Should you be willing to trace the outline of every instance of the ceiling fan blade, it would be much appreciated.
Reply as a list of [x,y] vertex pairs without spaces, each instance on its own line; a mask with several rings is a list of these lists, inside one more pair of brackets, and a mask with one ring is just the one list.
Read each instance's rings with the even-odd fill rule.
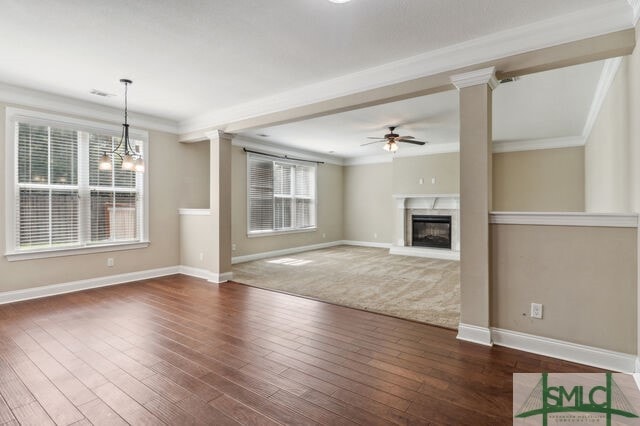
[[397,139],[401,140],[406,139],[415,139],[415,137],[411,136],[401,136]]
[[420,145],[425,145],[427,142],[411,140],[399,140],[396,142],[411,143],[409,144]]
[[367,139],[373,139],[382,140],[386,140],[386,138],[382,137],[367,137]]
[[365,146],[377,143],[380,143],[384,141],[384,138],[383,140],[379,140],[366,143],[359,145],[361,146]]

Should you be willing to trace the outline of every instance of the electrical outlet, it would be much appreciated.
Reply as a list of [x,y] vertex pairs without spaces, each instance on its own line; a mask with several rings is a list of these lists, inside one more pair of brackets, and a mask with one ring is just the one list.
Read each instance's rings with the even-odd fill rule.
[[236,251],[236,247],[237,248],[235,243],[233,244],[232,245],[232,251]]
[[530,315],[532,318],[541,319],[543,318],[543,305],[539,303],[531,303],[531,311]]
[[419,179],[419,184],[422,185],[424,184],[424,179],[422,178]]
[[434,184],[436,184],[436,177],[432,177],[431,179],[431,183]]
[[325,239],[326,237],[326,233],[322,233],[322,238]]
[[374,239],[377,239],[378,235],[379,234],[375,233],[373,235]]
[[204,260],[204,254],[205,253],[201,252],[199,254],[199,260],[202,261]]
[[107,258],[107,266],[109,267],[113,267],[115,263],[114,260],[114,258]]

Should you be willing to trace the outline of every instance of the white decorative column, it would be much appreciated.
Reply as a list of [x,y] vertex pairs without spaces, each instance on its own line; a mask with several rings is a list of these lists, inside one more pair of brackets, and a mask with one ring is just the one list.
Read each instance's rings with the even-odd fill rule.
[[219,283],[227,281],[232,279],[231,258],[231,136],[221,131],[213,131],[206,134],[210,141],[210,209],[212,241],[213,245],[211,258],[208,263],[210,274],[209,281]]
[[492,172],[492,91],[497,85],[494,67],[451,76],[451,81],[459,89],[460,105],[460,208],[461,258],[460,269],[461,291],[461,319],[458,338],[486,345],[492,345],[490,329],[490,262],[489,215],[491,208]]

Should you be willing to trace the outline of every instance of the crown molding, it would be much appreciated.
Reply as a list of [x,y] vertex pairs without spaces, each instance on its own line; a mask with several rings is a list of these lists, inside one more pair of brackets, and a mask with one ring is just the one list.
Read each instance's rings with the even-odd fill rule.
[[601,73],[587,117],[583,130],[582,135],[585,141],[589,138],[599,114],[605,99],[612,84],[622,61],[621,57],[607,59],[605,62]]
[[[450,143],[430,144],[418,152],[414,150],[409,152],[401,150],[394,154],[389,153],[356,157],[341,157],[325,155],[310,151],[297,149],[286,145],[263,141],[244,136],[233,136],[232,142],[234,146],[244,147],[276,155],[295,155],[305,159],[316,161],[322,161],[333,164],[345,166],[351,166],[375,164],[390,163],[397,158],[403,158],[459,152],[459,143],[455,142]],[[572,136],[568,137],[508,141],[493,141],[493,153],[500,153],[575,147],[584,146],[586,139],[582,136]]]
[[219,130],[212,130],[214,131],[209,131],[204,133],[204,134],[208,140],[213,141],[217,141],[221,139],[224,132]]
[[[585,144],[585,138],[581,136],[568,137],[539,139],[510,141],[493,141],[493,153],[499,153],[525,151],[545,149],[552,149],[582,146]],[[400,149],[397,154],[385,154],[361,157],[345,158],[343,162],[344,166],[350,166],[393,162],[394,158],[414,157],[419,156],[459,152],[459,143],[447,143],[430,145],[431,150],[420,152],[413,151],[408,154],[402,153]]]
[[[121,123],[123,118],[123,110],[103,105],[41,91],[8,84],[0,83],[0,102],[13,106],[25,108],[34,108],[50,112],[69,115],[112,123]],[[178,123],[173,121],[145,114],[129,112],[129,118],[136,128],[159,131],[178,134]]]
[[179,132],[183,135],[213,128],[224,129],[230,123],[304,106],[419,78],[453,71],[474,65],[557,45],[632,28],[634,24],[631,7],[626,2],[619,1],[607,3],[588,9],[499,32],[378,66],[309,85],[227,108],[212,110],[179,123]]
[[492,90],[496,88],[498,84],[498,82],[495,76],[495,67],[490,67],[459,74],[451,76],[450,79],[453,85],[459,90],[463,88],[479,85],[489,85]]
[[421,149],[408,151],[400,149],[394,154],[389,153],[376,155],[372,155],[360,157],[349,157],[344,159],[344,165],[347,166],[386,163],[391,162],[396,158],[401,158],[422,156],[459,152],[459,143],[455,142],[450,143],[446,143],[428,144]]
[[526,140],[506,141],[493,141],[493,153],[498,153],[524,151],[547,149],[566,148],[571,147],[584,146],[586,139],[581,136],[572,136],[568,137],[552,138]]
[[219,130],[212,130],[214,131],[205,132],[204,134],[208,140],[213,141],[219,141],[223,139],[227,139],[230,140],[233,136],[232,134]]

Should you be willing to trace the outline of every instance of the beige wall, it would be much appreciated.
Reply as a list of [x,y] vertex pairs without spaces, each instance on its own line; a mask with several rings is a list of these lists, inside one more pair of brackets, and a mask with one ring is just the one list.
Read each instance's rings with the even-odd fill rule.
[[324,164],[318,165],[317,174],[318,205],[317,216],[317,230],[312,232],[292,233],[278,235],[254,237],[250,238],[247,235],[247,182],[246,153],[239,147],[233,146],[232,154],[232,243],[236,245],[236,250],[231,253],[234,257],[301,246],[324,243],[343,239],[343,167],[331,164]]
[[344,166],[344,239],[349,240],[390,244],[393,238],[395,218],[395,213],[392,194],[393,163],[376,164],[352,166]]
[[[8,262],[4,256],[0,256],[0,292],[74,281],[130,272],[179,265],[179,224],[177,210],[183,202],[187,204],[196,204],[202,201],[201,190],[184,191],[190,166],[187,162],[194,155],[184,145],[177,143],[177,135],[155,131],[149,131],[148,175],[150,180],[150,191],[149,195],[150,217],[149,231],[151,244],[148,248],[133,250],[42,259]],[[0,239],[4,253],[5,231],[5,173],[0,173]],[[5,105],[0,104],[0,170],[5,170]],[[110,268],[106,266],[106,260],[109,256],[115,259],[115,266]]]
[[[542,226],[522,225],[491,225],[492,253],[491,326],[632,354],[636,353],[637,232],[634,228]],[[529,318],[531,302],[543,303],[543,320]]]
[[493,211],[538,211],[561,212],[569,211],[582,212],[585,208],[584,194],[585,182],[585,166],[584,147],[565,148],[525,151],[493,154]]
[[204,231],[212,228],[211,220],[211,215],[180,215],[180,265],[207,270],[213,262],[213,257],[217,252],[213,239],[213,233]]
[[183,173],[182,178],[183,186],[180,192],[180,206],[184,208],[209,209],[210,151],[210,146],[209,142],[200,142],[198,143],[180,143],[181,159],[183,166]]
[[[459,194],[460,182],[460,171],[459,152],[411,157],[397,157],[390,163],[368,165],[346,166],[344,174],[345,194],[344,204],[345,240],[392,243],[394,221],[388,219],[394,214],[392,194]],[[584,211],[584,147],[539,150],[493,154],[493,211]],[[368,207],[377,206],[376,210]],[[436,183],[432,183],[434,176]],[[423,184],[418,183],[423,179]]]
[[[460,174],[459,153],[447,153],[445,154],[429,155],[413,157],[398,157],[393,160],[393,180],[392,188],[394,194],[455,194],[459,193],[459,178]],[[435,178],[435,183],[431,183],[433,178]],[[420,185],[420,179],[424,180]]]
[[[586,174],[585,197],[587,212],[640,212],[640,118],[640,56],[640,49],[636,48],[632,55],[623,58],[618,71],[604,101],[585,148],[585,170]],[[640,26],[635,32],[640,38]]]
[[[640,78],[640,49],[636,49],[633,54],[625,59],[627,64],[628,88],[629,109],[628,114],[630,118],[629,123],[629,153],[630,169],[629,173],[630,183],[630,210],[636,212],[640,212],[640,118]],[[636,38],[640,41],[640,25],[636,29]]]
[[629,115],[629,61],[626,57],[622,62],[612,85],[607,94],[595,124],[585,146],[585,192],[586,210],[590,212],[630,212],[630,194]]

